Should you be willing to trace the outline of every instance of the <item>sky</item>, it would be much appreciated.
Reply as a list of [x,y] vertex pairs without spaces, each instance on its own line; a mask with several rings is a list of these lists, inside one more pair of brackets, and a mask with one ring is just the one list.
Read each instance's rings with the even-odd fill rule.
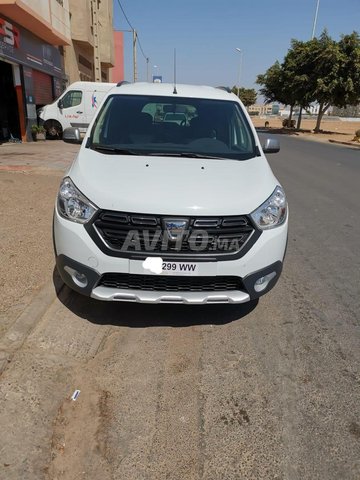
[[[306,40],[311,38],[317,0],[114,0],[114,27],[117,31],[130,29],[121,11],[118,2],[120,2],[133,27],[137,31],[145,56],[149,58],[149,79],[154,75],[161,75],[164,82],[173,82],[173,64],[174,48],[176,48],[177,66],[177,83],[232,86],[239,83],[246,88],[260,88],[255,84],[256,76],[263,72],[277,60],[282,61],[290,45],[291,39]],[[340,35],[350,33],[355,30],[360,32],[360,0],[320,0],[315,36],[318,36],[325,27],[334,39],[339,39]],[[124,31],[124,48],[125,80],[133,81],[132,33]],[[139,48],[137,48],[138,68],[138,81],[146,81],[147,75],[146,61]],[[235,49],[240,47],[242,54]]]

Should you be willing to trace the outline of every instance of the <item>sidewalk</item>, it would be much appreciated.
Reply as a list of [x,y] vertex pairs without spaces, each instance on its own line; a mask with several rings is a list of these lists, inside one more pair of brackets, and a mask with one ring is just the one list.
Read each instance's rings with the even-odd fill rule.
[[44,173],[51,174],[51,172],[61,174],[70,166],[80,147],[79,145],[69,144],[59,140],[42,141],[16,144],[14,143],[8,143],[0,144],[0,171],[14,171]]
[[270,133],[281,133],[287,135],[295,135],[303,139],[320,142],[344,145],[354,148],[359,147],[359,143],[353,141],[356,130],[360,130],[360,122],[352,122],[329,120],[324,119],[322,123],[322,132],[314,134],[313,130],[316,123],[316,119],[303,119],[301,124],[302,128],[300,131],[293,129],[284,129],[282,126],[282,118],[272,117],[266,119],[258,117],[252,117],[252,121],[255,127],[258,128],[264,129],[266,120],[269,124],[269,128],[266,130]]

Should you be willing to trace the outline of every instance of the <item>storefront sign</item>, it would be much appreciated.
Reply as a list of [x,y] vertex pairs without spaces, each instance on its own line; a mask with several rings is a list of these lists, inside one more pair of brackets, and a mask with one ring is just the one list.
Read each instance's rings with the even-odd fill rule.
[[37,37],[30,32],[16,25],[5,19],[0,17],[0,56],[10,60],[49,74],[52,76],[63,77],[63,72],[60,53],[58,49],[50,45],[43,43],[41,39]]
[[2,42],[10,46],[15,48],[19,48],[20,46],[20,33],[18,28],[16,27],[11,23],[1,18],[0,19],[0,42]]

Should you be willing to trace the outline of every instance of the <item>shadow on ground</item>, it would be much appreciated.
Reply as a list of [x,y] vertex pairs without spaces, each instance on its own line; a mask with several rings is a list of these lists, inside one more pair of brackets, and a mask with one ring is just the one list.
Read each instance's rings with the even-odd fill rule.
[[286,128],[281,128],[267,127],[269,128],[261,127],[256,127],[256,131],[259,133],[264,134],[274,134],[293,135],[297,136],[300,134],[297,132],[304,132],[309,133],[312,131],[308,130],[298,130]]
[[243,318],[256,308],[259,300],[236,305],[217,304],[192,306],[188,305],[160,304],[154,305],[123,302],[111,302],[99,301],[79,294],[64,285],[55,268],[53,274],[53,282],[58,298],[63,305],[74,314],[95,324],[102,325],[124,326],[135,328],[170,326],[175,327],[184,327],[198,325],[222,325]]

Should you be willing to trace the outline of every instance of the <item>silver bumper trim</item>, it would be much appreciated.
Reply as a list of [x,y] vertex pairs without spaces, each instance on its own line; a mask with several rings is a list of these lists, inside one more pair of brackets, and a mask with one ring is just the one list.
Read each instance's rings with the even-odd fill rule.
[[107,301],[121,301],[156,304],[161,303],[192,304],[205,304],[226,303],[231,304],[248,302],[251,298],[246,292],[240,291],[201,292],[188,292],[174,293],[163,291],[146,291],[138,290],[118,289],[99,286],[92,290],[91,297],[95,299]]

